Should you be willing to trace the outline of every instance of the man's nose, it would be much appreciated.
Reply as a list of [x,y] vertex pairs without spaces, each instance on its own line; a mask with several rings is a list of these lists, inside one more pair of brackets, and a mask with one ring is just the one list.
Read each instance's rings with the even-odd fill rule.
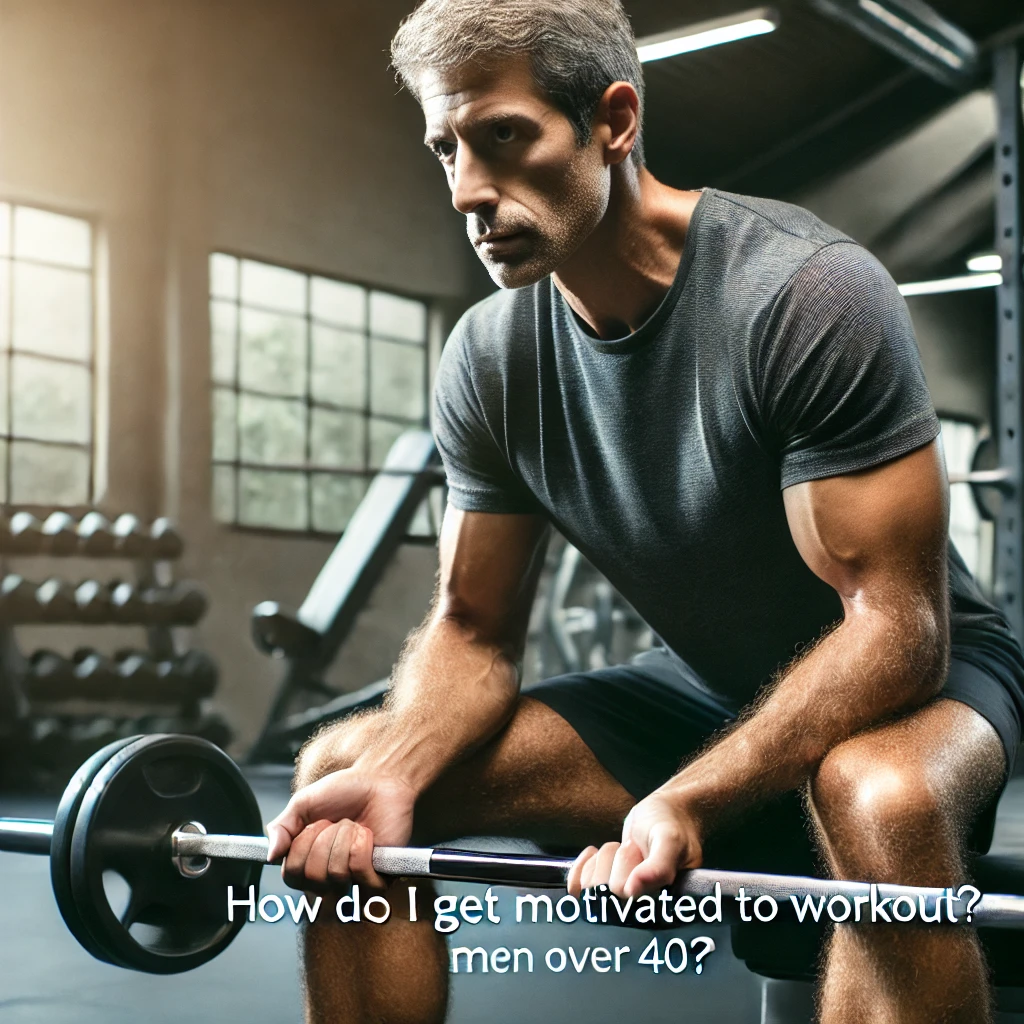
[[452,172],[451,187],[453,207],[462,214],[468,215],[484,206],[496,206],[499,196],[498,191],[484,163],[475,157],[468,147],[460,145],[457,151]]

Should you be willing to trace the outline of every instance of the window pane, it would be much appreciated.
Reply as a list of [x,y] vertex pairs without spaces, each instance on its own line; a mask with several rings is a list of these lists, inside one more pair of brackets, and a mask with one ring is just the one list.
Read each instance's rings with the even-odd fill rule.
[[334,329],[315,324],[312,328],[312,340],[313,346],[311,391],[314,400],[361,409],[366,406],[366,341],[363,335]]
[[0,255],[8,255],[10,250],[10,206],[5,203],[0,203]]
[[383,335],[421,343],[426,337],[426,309],[424,303],[381,292],[373,291],[370,297],[370,332],[375,335]]
[[62,506],[88,503],[89,456],[85,451],[15,441],[10,444],[12,490],[9,500],[15,503],[49,504]]
[[315,408],[312,417],[311,442],[311,460],[315,465],[356,469],[364,468],[365,419],[361,414],[338,412]]
[[371,419],[370,424],[370,468],[377,469],[381,467],[393,443],[405,430],[416,429],[408,424],[401,424],[383,420]]
[[41,353],[86,361],[90,355],[91,323],[90,276],[81,272],[14,263],[14,346]]
[[3,353],[0,357],[0,432],[7,433],[11,432],[10,428],[8,402],[9,390],[8,382],[9,362],[7,355]]
[[365,289],[356,285],[314,277],[311,281],[311,295],[312,317],[340,326],[361,329],[365,328],[366,312]]
[[240,382],[242,387],[287,396],[300,396],[304,394],[306,375],[306,322],[302,319],[243,309],[241,325],[242,340],[240,358]]
[[6,349],[9,345],[10,317],[10,281],[11,265],[8,260],[0,258],[0,348]]
[[41,360],[25,356],[14,356],[13,363],[12,395],[13,399],[12,432],[16,435],[55,441],[88,442],[90,438],[90,375],[84,367]]
[[7,495],[8,445],[8,441],[0,439],[0,501],[5,503],[9,500]]
[[220,522],[231,523],[236,520],[235,495],[235,471],[232,467],[216,466],[213,469],[213,507],[215,518]]
[[88,269],[91,265],[91,230],[87,221],[27,207],[14,207],[14,256],[58,263]]
[[367,485],[365,478],[336,474],[314,474],[312,478],[312,501],[313,529],[323,532],[338,533],[343,531],[366,491]]
[[306,314],[306,288],[307,276],[290,270],[245,259],[242,263],[241,286],[241,298],[243,303],[257,305],[286,312]]
[[235,392],[218,388],[213,392],[213,459],[221,461],[234,461],[237,457],[237,404]]
[[232,303],[214,301],[210,303],[211,326],[211,350],[212,370],[214,382],[233,384],[235,379],[235,349],[237,337],[237,327],[238,307]]
[[209,270],[211,295],[219,298],[235,300],[238,298],[238,260],[234,257],[225,254],[214,253],[210,255]]
[[306,477],[300,473],[247,470],[240,470],[240,497],[239,522],[245,525],[273,527],[300,530],[307,528]]
[[241,461],[271,464],[305,464],[305,450],[306,406],[300,402],[265,398],[244,394],[240,396],[239,410],[241,451],[240,455]]
[[423,350],[374,338],[371,342],[371,412],[418,420],[425,416],[425,363]]

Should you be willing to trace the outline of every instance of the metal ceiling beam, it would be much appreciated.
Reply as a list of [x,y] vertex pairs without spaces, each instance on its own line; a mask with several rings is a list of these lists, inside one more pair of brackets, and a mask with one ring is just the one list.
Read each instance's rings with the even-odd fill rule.
[[977,82],[982,70],[978,47],[968,35],[940,15],[922,0],[813,0],[814,6],[826,14],[847,24],[896,56],[939,82],[956,89],[967,89]]

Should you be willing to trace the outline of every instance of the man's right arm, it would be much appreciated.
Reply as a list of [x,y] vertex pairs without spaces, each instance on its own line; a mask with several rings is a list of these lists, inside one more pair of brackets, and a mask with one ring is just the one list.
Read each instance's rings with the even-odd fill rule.
[[[440,540],[440,570],[436,600],[424,624],[409,638],[394,674],[394,683],[371,739],[350,764],[300,789],[270,827],[272,860],[282,856],[304,829],[307,834],[295,848],[310,844],[332,824],[347,819],[364,827],[354,831],[359,847],[368,847],[367,830],[377,845],[403,845],[410,839],[414,801],[449,767],[483,745],[509,721],[518,700],[521,662],[530,612],[549,532],[545,520],[536,515],[464,512],[448,507]],[[331,732],[318,742],[323,763],[331,765]],[[353,865],[368,858],[368,848],[352,854]],[[295,875],[289,854],[288,874]]]

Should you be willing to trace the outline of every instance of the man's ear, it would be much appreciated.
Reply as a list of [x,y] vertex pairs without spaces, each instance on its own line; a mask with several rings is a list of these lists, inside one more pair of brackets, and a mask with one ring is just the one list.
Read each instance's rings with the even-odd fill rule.
[[634,86],[627,82],[619,81],[611,84],[605,91],[600,100],[594,117],[593,133],[603,146],[605,161],[609,166],[624,162],[631,152],[635,143],[639,126],[639,98]]

